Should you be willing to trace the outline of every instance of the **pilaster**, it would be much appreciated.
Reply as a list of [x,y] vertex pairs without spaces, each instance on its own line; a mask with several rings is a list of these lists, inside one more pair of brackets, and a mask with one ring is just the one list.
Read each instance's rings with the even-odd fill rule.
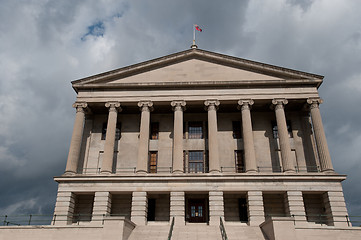
[[326,193],[325,192],[324,198],[326,209],[326,215],[332,216],[333,217],[328,217],[328,220],[332,223],[333,221],[333,225],[337,227],[348,227],[346,215],[347,217],[348,215],[347,210],[344,198],[343,192],[341,191],[330,191]]
[[287,191],[287,200],[289,212],[291,217],[294,217],[296,225],[307,225],[307,221],[306,216],[304,205],[302,192],[300,191]]
[[219,221],[220,217],[224,218],[224,205],[223,192],[221,191],[210,191],[209,194],[209,209],[210,221],[210,225],[219,225]]
[[170,216],[175,218],[175,225],[184,225],[185,223],[185,193],[183,192],[170,192]]
[[75,195],[71,192],[65,192],[59,191],[57,195],[57,197],[54,212],[53,220],[52,224],[55,225],[65,225],[72,224],[72,218],[74,213],[75,201]]
[[111,194],[108,192],[95,192],[94,203],[93,205],[92,220],[95,224],[97,224],[101,225],[103,221],[104,217],[110,214],[111,202]]
[[147,199],[147,193],[145,192],[133,192],[132,197],[131,217],[131,221],[138,225],[146,225],[147,215],[148,208]]
[[258,226],[265,221],[264,211],[263,196],[261,191],[248,191],[247,195],[249,219],[249,225],[254,226]]

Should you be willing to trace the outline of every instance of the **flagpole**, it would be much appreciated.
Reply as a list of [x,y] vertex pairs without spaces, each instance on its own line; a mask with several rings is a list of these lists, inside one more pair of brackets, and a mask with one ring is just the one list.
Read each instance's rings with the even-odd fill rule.
[[193,26],[193,45],[195,45],[196,36],[195,33],[196,35],[195,30],[195,23]]

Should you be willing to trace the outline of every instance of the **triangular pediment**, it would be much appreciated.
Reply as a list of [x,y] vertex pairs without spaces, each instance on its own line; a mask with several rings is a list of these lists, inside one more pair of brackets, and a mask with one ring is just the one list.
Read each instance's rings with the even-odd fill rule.
[[158,87],[170,86],[174,84],[178,86],[187,84],[188,85],[203,84],[223,85],[228,83],[233,84],[291,84],[297,82],[307,84],[313,84],[318,87],[322,81],[323,77],[318,75],[303,72],[256,62],[243,59],[197,49],[193,49],[137,64],[92,76],[72,82],[74,89],[77,90],[83,88],[129,87],[131,86],[135,87],[140,85]]

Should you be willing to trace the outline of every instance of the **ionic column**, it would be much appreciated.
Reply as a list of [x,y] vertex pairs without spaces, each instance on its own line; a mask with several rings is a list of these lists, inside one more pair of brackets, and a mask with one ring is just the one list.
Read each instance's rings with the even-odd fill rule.
[[112,173],[113,162],[114,154],[115,141],[116,129],[117,118],[118,112],[121,112],[120,102],[109,102],[104,105],[109,109],[106,136],[104,150],[103,160],[102,162],[101,173]]
[[313,128],[314,131],[317,148],[318,153],[321,167],[321,171],[334,171],[333,168],[331,159],[325,134],[323,126],[322,121],[321,115],[319,109],[319,104],[323,103],[322,99],[318,98],[309,98],[307,101],[310,107],[310,110]]
[[77,172],[77,168],[79,160],[80,152],[81,148],[83,131],[84,127],[85,117],[85,108],[87,108],[87,103],[81,102],[77,102],[73,104],[73,107],[76,108],[76,114],[74,126],[70,145],[67,162],[66,167],[65,174],[74,174]]
[[149,101],[141,101],[137,104],[140,108],[141,112],[140,134],[139,143],[138,154],[138,158],[136,170],[137,173],[147,173],[148,171],[148,155],[149,149],[150,119],[150,111],[152,111],[153,102]]
[[174,129],[173,134],[174,132],[173,141],[173,172],[176,173],[183,173],[184,169],[183,162],[183,111],[185,110],[186,102],[184,101],[173,101],[172,100],[171,105],[173,107],[174,115]]
[[243,140],[245,159],[245,171],[248,172],[256,172],[257,170],[256,158],[254,144],[252,126],[250,109],[254,102],[254,101],[250,99],[248,100],[239,100],[238,103],[239,104],[238,108],[241,109],[242,117],[242,128]]
[[284,107],[288,102],[286,99],[276,99],[272,100],[272,102],[275,107],[275,111],[277,124],[280,147],[283,169],[286,172],[295,171],[295,167],[292,161],[291,149],[288,132],[286,120],[285,116]]
[[206,100],[204,103],[208,112],[208,138],[209,160],[209,171],[210,173],[215,172],[220,172],[220,164],[219,159],[218,142],[217,135],[218,131],[217,128],[217,110],[220,103],[218,100]]

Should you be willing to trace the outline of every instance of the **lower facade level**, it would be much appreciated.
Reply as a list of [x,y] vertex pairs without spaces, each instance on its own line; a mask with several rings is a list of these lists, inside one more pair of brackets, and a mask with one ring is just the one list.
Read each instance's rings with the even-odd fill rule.
[[209,175],[201,177],[181,176],[169,178],[148,176],[126,177],[87,177],[85,182],[84,176],[74,177],[60,177],[56,179],[59,183],[59,187],[53,222],[54,225],[68,225],[101,224],[105,216],[122,216],[138,225],[169,223],[174,217],[176,226],[194,223],[203,223],[211,225],[218,225],[221,217],[226,223],[231,222],[235,224],[257,226],[263,222],[269,217],[293,217],[296,225],[346,226],[350,225],[343,195],[341,183],[343,177],[338,175],[321,175],[289,176],[284,174],[276,175],[249,175],[241,177],[233,175]]

